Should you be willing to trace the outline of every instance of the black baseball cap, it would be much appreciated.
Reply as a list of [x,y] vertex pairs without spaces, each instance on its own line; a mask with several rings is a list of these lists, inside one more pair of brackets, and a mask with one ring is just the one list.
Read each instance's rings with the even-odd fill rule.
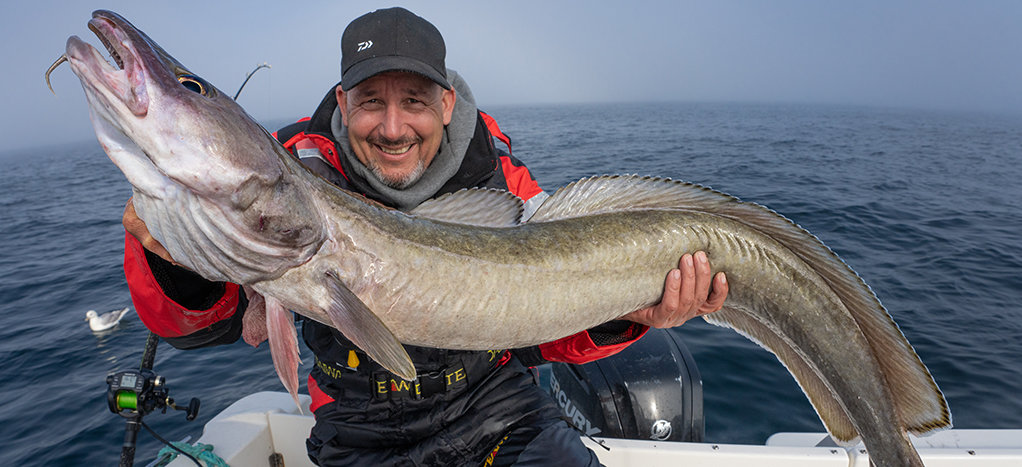
[[372,76],[386,71],[406,71],[423,75],[446,89],[452,89],[446,77],[445,55],[446,51],[444,40],[437,28],[424,19],[403,8],[395,7],[371,12],[353,20],[342,33],[341,50],[342,90],[347,91]]

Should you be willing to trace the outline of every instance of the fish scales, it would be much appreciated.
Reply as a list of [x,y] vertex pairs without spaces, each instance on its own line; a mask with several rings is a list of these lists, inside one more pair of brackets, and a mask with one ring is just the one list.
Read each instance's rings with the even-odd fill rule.
[[[727,272],[732,290],[726,307],[746,312],[760,323],[769,323],[797,352],[799,357],[816,372],[846,409],[870,416],[853,422],[861,432],[873,426],[898,426],[891,396],[867,341],[846,308],[819,275],[786,247],[741,222],[709,213],[686,210],[654,209],[593,215],[510,228],[488,228],[435,222],[381,211],[363,210],[362,217],[350,216],[342,222],[348,235],[364,239],[356,251],[338,252],[338,256],[372,256],[371,272],[352,268],[347,283],[403,342],[416,345],[461,349],[514,348],[546,342],[617,317],[658,300],[664,276],[681,252],[703,250],[713,259],[715,268]],[[460,289],[469,282],[482,290],[503,290],[490,301],[480,300]],[[407,259],[428,257],[431,274],[407,265]],[[564,320],[562,316],[587,317],[590,321]],[[342,206],[347,200],[334,200],[333,206]],[[890,432],[877,437],[890,439]]]
[[[473,329],[514,329],[506,339],[498,334],[487,338],[484,348],[518,347],[550,341],[568,335],[576,326],[591,327],[658,301],[666,273],[675,265],[680,254],[677,243],[667,246],[679,236],[660,235],[660,242],[646,236],[638,243],[651,246],[637,250],[634,234],[599,231],[601,227],[617,228],[620,222],[646,222],[648,231],[658,231],[646,218],[656,217],[637,212],[617,220],[613,216],[568,220],[564,222],[510,229],[467,229],[463,226],[447,225],[443,236],[424,236],[426,243],[403,241],[390,243],[391,236],[378,236],[380,243],[365,245],[377,259],[370,274],[352,269],[352,291],[376,305],[380,317],[390,326],[407,327],[407,332],[391,328],[404,342],[435,346],[442,340],[449,346],[479,349],[479,337]],[[501,291],[488,301],[480,301],[475,295],[462,290],[463,284],[472,284],[479,290]],[[432,315],[435,329],[428,323],[409,326],[408,313],[421,313],[422,318]],[[409,258],[421,258],[429,252],[427,269],[404,266]],[[450,322],[459,322],[458,329],[451,329]],[[607,297],[608,289],[616,292]]]

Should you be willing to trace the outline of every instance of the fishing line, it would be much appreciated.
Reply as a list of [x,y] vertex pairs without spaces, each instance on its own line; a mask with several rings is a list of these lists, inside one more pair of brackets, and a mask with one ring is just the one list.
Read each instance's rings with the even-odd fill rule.
[[199,460],[190,454],[181,449],[174,445],[170,442],[159,435],[143,421],[139,420],[139,422],[143,428],[144,428],[155,438],[167,446],[177,451],[190,459],[197,465],[200,467],[203,467]]

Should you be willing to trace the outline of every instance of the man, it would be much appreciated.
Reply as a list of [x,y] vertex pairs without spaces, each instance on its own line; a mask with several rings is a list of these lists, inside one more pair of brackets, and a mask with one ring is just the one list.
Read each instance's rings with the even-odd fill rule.
[[[535,383],[527,367],[550,361],[587,362],[616,353],[641,336],[649,326],[670,327],[722,307],[728,287],[721,273],[711,285],[710,266],[704,254],[685,255],[666,279],[662,303],[581,333],[531,348],[491,351],[460,351],[406,346],[420,377],[408,384],[385,371],[333,328],[305,319],[302,336],[317,358],[307,382],[316,423],[307,442],[310,458],[322,465],[501,465],[517,464],[597,465],[596,456],[579,442],[579,434],[562,421],[556,405]],[[342,34],[342,81],[329,91],[311,118],[281,129],[276,136],[306,165],[337,185],[397,209],[408,210],[431,198],[468,187],[505,188],[525,200],[528,214],[546,197],[521,162],[494,147],[493,134],[502,135],[488,116],[478,111],[468,85],[445,65],[445,43],[434,25],[402,8],[372,11],[352,22]],[[129,202],[123,222],[127,230],[125,268],[135,306],[145,325],[177,347],[190,348],[234,342],[238,339],[247,299],[237,285],[209,282],[176,265],[160,244],[151,237]]]

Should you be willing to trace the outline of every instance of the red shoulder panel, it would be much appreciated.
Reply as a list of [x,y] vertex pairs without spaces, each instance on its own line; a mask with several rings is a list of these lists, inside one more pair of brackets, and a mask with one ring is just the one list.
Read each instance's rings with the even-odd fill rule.
[[328,138],[317,134],[308,134],[303,131],[298,133],[281,144],[288,150],[294,152],[301,149],[317,149],[322,156],[343,176],[348,179],[341,165],[338,152],[336,150],[334,142]]
[[508,153],[512,155],[511,142],[510,137],[504,134],[493,117],[480,110],[479,113],[491,135],[504,142],[508,149]]
[[527,201],[534,196],[542,191],[542,190],[527,168],[523,165],[516,164],[514,160],[507,156],[501,156],[500,161],[507,185],[509,191],[525,201]]

